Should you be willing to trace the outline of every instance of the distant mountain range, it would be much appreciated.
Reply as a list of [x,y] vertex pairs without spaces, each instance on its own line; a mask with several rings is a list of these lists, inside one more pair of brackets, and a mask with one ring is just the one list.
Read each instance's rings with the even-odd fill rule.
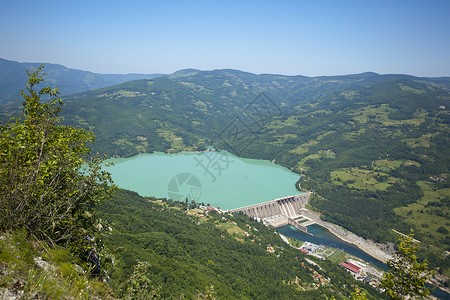
[[[46,79],[47,83],[54,87],[58,87],[62,96],[85,91],[92,90],[121,83],[132,80],[143,79],[148,79],[164,75],[162,74],[100,74],[68,68],[62,65],[45,63],[45,71],[47,74]],[[21,63],[0,58],[0,104],[11,102],[15,102],[18,98],[21,104],[21,98],[18,92],[23,88],[27,78],[26,70],[30,70],[33,67],[37,67],[42,63]]]

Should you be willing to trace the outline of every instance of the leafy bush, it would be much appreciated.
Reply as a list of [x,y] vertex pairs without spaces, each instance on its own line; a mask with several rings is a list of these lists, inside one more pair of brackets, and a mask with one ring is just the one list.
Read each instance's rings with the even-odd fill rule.
[[[68,126],[60,126],[58,116],[63,103],[58,96],[58,90],[45,87],[36,92],[35,87],[44,80],[41,67],[27,71],[29,79],[25,91],[20,91],[24,99],[22,118],[13,119],[0,127],[0,231],[25,228],[36,237],[60,244],[67,244],[80,239],[86,235],[86,228],[93,228],[92,224],[95,220],[92,215],[86,213],[86,209],[98,202],[112,190],[108,185],[111,181],[109,173],[102,170],[100,166],[102,159],[96,157],[87,161],[85,157],[90,151],[86,144],[94,140],[93,134],[81,129]],[[41,97],[48,97],[47,102],[41,102]]]

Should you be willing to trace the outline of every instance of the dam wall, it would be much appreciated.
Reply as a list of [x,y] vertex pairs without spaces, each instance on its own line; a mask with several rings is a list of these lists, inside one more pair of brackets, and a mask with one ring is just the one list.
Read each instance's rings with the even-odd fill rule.
[[301,212],[305,206],[309,199],[312,193],[308,192],[303,194],[295,195],[284,197],[261,203],[252,205],[230,210],[231,213],[236,212],[242,212],[247,215],[254,218],[259,219],[269,218],[273,216],[280,215],[287,217],[289,219],[293,219],[297,218],[301,216]]

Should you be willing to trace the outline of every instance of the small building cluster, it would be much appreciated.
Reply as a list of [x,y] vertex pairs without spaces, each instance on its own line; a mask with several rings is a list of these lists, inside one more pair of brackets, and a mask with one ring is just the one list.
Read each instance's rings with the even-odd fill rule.
[[307,255],[312,255],[322,260],[326,259],[325,258],[324,252],[326,249],[326,247],[322,245],[317,245],[313,243],[309,242],[304,242],[300,248],[300,251],[306,254]]
[[348,270],[355,274],[359,274],[361,269],[361,268],[354,264],[346,261],[339,264]]
[[447,180],[444,178],[439,177],[435,175],[431,176],[428,178],[432,181],[441,182],[443,182]]
[[341,263],[340,265],[346,269],[354,276],[356,280],[362,281],[368,283],[374,287],[378,287],[380,280],[382,276],[382,272],[377,271],[376,269],[372,267],[357,261],[352,260],[348,260]]

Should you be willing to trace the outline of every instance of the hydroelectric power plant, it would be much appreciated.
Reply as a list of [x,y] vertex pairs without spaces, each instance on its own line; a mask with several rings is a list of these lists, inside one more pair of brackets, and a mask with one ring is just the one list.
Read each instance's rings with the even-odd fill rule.
[[281,227],[287,225],[291,225],[300,230],[307,233],[307,228],[305,225],[301,225],[299,221],[306,222],[310,225],[313,220],[304,217],[303,213],[306,211],[305,206],[309,199],[312,193],[308,192],[306,193],[284,197],[261,203],[230,210],[229,212],[242,212],[251,217],[262,221],[266,224],[276,227]]

